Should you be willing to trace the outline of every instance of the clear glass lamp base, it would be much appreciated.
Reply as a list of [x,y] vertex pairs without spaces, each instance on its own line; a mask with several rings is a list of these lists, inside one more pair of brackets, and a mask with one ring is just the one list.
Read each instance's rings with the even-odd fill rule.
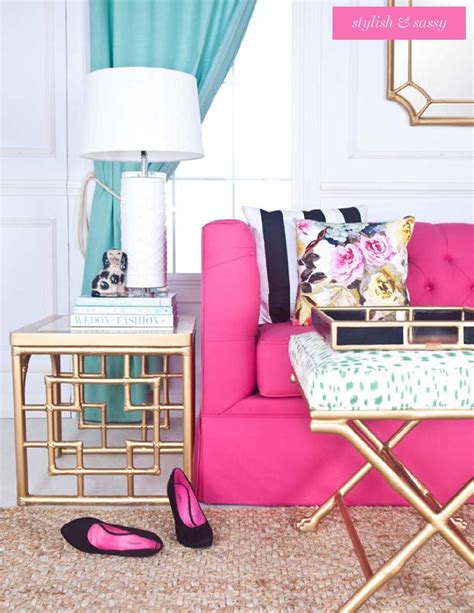
[[126,288],[126,293],[127,297],[156,297],[163,296],[168,294],[168,286],[156,288]]

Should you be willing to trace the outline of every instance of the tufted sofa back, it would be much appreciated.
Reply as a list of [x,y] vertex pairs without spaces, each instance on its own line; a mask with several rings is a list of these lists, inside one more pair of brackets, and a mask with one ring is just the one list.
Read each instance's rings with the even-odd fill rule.
[[409,271],[407,284],[410,294],[411,304],[418,305],[449,306],[474,306],[474,224],[454,223],[438,224],[416,223],[413,235],[408,247]]

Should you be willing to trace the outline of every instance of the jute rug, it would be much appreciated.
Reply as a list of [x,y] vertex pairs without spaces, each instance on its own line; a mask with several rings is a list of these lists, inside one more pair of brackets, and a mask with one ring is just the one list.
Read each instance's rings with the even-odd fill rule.
[[[209,508],[206,513],[215,530],[215,544],[211,549],[200,551],[185,549],[176,542],[170,510],[163,508],[107,508],[83,509],[35,507],[0,509],[1,533],[1,558],[0,607],[9,610],[112,610],[204,611],[212,609],[271,611],[335,611],[361,582],[361,573],[341,520],[336,512],[324,521],[317,533],[301,535],[292,526],[303,510],[294,508]],[[472,576],[467,566],[440,537],[436,537],[409,562],[401,573],[369,600],[363,611],[473,611]],[[79,515],[92,515],[111,522],[133,525],[156,531],[165,543],[164,551],[149,559],[129,559],[81,554],[64,542],[58,530],[62,524]],[[391,552],[406,541],[423,523],[412,510],[395,508],[356,508],[352,512],[374,569]],[[461,513],[465,520],[474,520],[474,507]]]

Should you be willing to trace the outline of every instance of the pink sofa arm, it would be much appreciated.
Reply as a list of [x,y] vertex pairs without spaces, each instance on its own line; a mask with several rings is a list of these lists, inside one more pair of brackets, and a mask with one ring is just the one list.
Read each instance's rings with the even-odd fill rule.
[[259,279],[254,238],[248,225],[236,220],[223,220],[206,224],[202,232],[202,412],[206,414],[222,414],[235,403],[253,393],[256,385],[256,339],[258,331],[259,299]]

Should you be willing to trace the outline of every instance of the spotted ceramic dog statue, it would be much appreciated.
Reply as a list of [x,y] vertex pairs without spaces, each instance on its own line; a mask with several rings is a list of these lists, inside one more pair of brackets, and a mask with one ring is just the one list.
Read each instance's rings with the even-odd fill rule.
[[118,249],[112,249],[104,253],[102,258],[103,270],[93,279],[91,297],[116,297],[126,295],[125,287],[127,264],[128,263],[127,254]]

